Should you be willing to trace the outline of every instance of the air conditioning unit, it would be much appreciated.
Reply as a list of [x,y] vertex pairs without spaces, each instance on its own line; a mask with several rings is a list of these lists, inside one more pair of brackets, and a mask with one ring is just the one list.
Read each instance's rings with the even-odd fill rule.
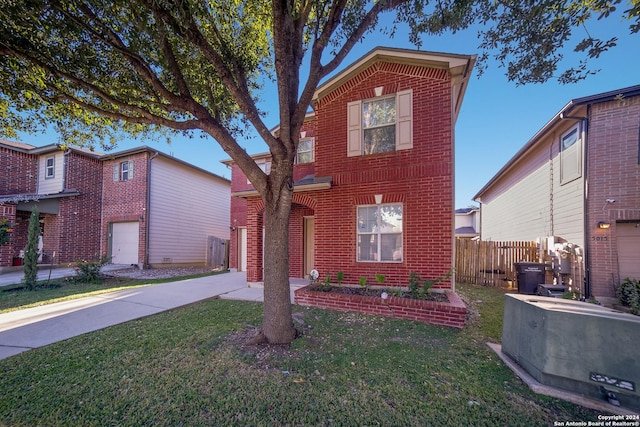
[[640,317],[601,306],[584,302],[539,296],[512,294],[507,294],[505,299],[502,342],[502,352],[515,361],[540,383],[622,406],[640,412],[640,341],[637,336],[640,329]]

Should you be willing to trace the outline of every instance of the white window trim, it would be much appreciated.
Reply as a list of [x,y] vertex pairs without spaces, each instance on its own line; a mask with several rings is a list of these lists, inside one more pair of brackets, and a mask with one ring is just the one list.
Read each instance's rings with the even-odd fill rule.
[[[297,154],[296,152],[296,164],[304,164],[313,163],[315,160],[315,139],[310,137],[308,138],[301,138],[299,142]],[[304,163],[299,162],[299,156],[300,152],[299,150],[301,141],[302,142],[306,142],[308,141],[312,142],[311,143],[311,150],[310,148],[311,160],[308,162],[302,162]],[[306,150],[305,153],[307,152]]]
[[[129,160],[127,161],[119,162],[114,164],[113,171],[113,178],[114,182],[123,181],[131,181],[134,176],[133,170],[134,171],[134,160]],[[123,177],[124,173],[123,168],[126,163],[127,167],[127,177],[125,180]]]
[[[582,137],[581,126],[577,124],[561,134],[559,139],[560,173],[560,184],[563,185],[573,181],[581,177],[582,175]],[[568,176],[565,176],[567,173],[565,164],[573,159],[571,158],[565,158],[567,151],[571,151],[573,156],[575,156],[575,163],[574,165],[576,172]],[[576,142],[565,150],[563,147],[563,141],[574,132],[576,133]]]
[[[271,160],[260,160],[256,161],[256,163],[261,170],[267,175],[269,175],[271,170]],[[247,184],[251,184],[251,183],[248,177],[247,180]]]
[[[381,260],[381,248],[382,242],[381,235],[400,235],[402,242],[401,248],[404,248],[405,227],[404,226],[405,222],[404,213],[404,203],[382,203],[384,204],[362,205],[356,205],[356,242],[355,247],[358,252],[358,238],[362,235],[377,235],[377,256],[378,260],[360,260],[356,251],[356,261],[356,262],[382,264],[388,263],[395,264],[399,264],[404,262],[404,249],[401,250],[400,260]],[[381,230],[376,232],[360,232],[358,228],[358,222],[357,213],[359,208],[374,207],[380,208],[385,206],[401,206],[403,211],[402,222],[402,230],[399,232],[382,232]]]
[[[413,148],[413,120],[412,116],[413,104],[413,92],[411,88],[407,90],[400,91],[395,94],[396,100],[396,151]],[[364,131],[364,127],[362,123],[362,114],[363,102],[387,98],[389,95],[369,99],[355,101],[347,103],[347,157],[362,156],[364,152],[363,135]]]
[[[55,178],[55,156],[50,156],[45,158],[44,167],[45,165],[45,179],[51,179]],[[52,162],[51,166],[48,165],[49,160],[53,161]]]

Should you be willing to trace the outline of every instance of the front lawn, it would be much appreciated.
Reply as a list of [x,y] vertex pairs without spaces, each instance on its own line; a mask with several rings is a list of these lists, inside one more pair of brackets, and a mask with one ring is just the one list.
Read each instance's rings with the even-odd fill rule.
[[101,283],[81,283],[72,278],[61,278],[38,282],[36,290],[30,291],[25,289],[19,284],[0,287],[0,313],[79,298],[135,287],[145,286],[154,284],[205,276],[217,273],[207,273],[174,278],[152,279],[132,279],[124,277],[108,277]]
[[262,304],[224,300],[211,300],[91,333],[43,348],[32,350],[0,361],[0,425],[117,426],[329,426],[548,426],[557,421],[597,421],[597,413],[566,402],[532,393],[486,345],[487,341],[500,342],[503,294],[497,289],[462,285],[457,289],[470,306],[470,320],[464,331],[407,321],[294,306],[295,318],[304,334],[289,348],[245,345],[261,320]]

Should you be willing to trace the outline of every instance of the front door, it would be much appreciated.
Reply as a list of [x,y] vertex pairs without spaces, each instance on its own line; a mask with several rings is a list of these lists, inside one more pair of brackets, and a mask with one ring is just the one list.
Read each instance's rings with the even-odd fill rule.
[[619,271],[620,281],[622,281],[626,278],[636,279],[640,279],[640,221],[636,223],[617,223],[616,226]]
[[246,271],[247,267],[247,231],[245,227],[239,227],[237,230],[238,234],[237,238],[238,238],[238,260],[237,271]]
[[309,273],[314,267],[314,217],[304,217],[304,277],[308,278]]

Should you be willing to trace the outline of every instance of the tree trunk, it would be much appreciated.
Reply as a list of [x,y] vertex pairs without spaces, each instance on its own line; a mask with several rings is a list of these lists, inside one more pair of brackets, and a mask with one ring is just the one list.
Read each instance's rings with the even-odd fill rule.
[[272,187],[271,200],[265,201],[264,222],[265,229],[264,250],[264,307],[262,333],[267,342],[274,344],[289,344],[295,337],[296,333],[292,318],[289,276],[289,225],[293,190],[292,171],[280,175],[273,170],[270,179]]

